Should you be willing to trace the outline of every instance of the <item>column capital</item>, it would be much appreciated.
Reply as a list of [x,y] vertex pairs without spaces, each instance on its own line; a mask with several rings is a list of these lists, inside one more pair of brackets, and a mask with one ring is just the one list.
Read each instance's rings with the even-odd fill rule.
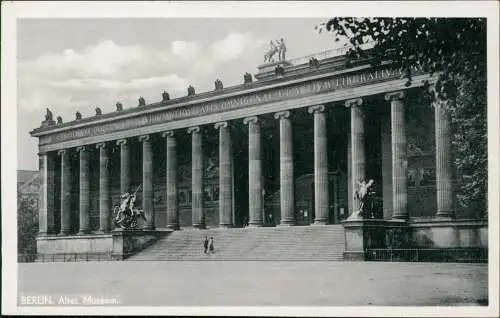
[[195,126],[187,128],[187,133],[190,134],[195,133],[199,133],[200,131],[200,127],[198,126]]
[[214,127],[216,128],[214,129],[227,128],[228,126],[228,122],[226,121],[221,122],[215,123]]
[[168,137],[174,137],[175,134],[173,130],[168,130],[170,131],[166,131],[162,133],[162,136],[163,138]]
[[124,145],[127,144],[127,139],[120,139],[116,141],[116,145],[121,146],[123,143]]
[[325,106],[323,105],[313,105],[315,106],[311,106],[308,108],[308,112],[311,114],[319,113],[323,113],[325,110]]
[[150,141],[150,135],[142,135],[138,137],[139,141],[139,142]]
[[274,114],[274,118],[277,119],[288,119],[290,116],[290,111],[286,110],[288,111],[281,111]]
[[405,96],[405,92],[403,91],[394,91],[396,92],[392,92],[385,94],[385,100],[389,101],[402,100]]
[[77,148],[76,146],[76,151],[79,152],[85,152],[87,150],[86,147],[87,146],[78,146]]
[[67,154],[68,150],[66,149],[61,149],[57,151],[57,154],[60,156]]
[[101,148],[105,149],[106,147],[106,143],[104,142],[102,143],[100,143],[96,144],[96,149],[101,149]]
[[363,102],[363,99],[361,98],[357,98],[353,99],[347,100],[345,102],[345,107],[349,108],[354,107],[361,106]]
[[243,123],[246,125],[252,123],[256,124],[259,120],[257,116],[250,116],[252,117],[248,117],[244,118]]

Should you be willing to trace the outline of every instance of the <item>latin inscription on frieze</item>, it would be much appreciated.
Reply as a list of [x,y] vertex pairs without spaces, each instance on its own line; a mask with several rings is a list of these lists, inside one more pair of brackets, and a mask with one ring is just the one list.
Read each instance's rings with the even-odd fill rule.
[[[256,92],[244,95],[192,105],[184,106],[149,114],[143,114],[136,117],[106,123],[90,127],[78,128],[72,131],[67,131],[42,137],[41,144],[45,144],[86,137],[117,131],[125,130],[150,125],[176,120],[232,110],[245,107],[299,97],[341,89],[358,86],[369,83],[398,78],[401,76],[401,71],[396,69],[382,69],[380,70],[369,70],[357,73],[347,74],[329,78],[295,84],[287,87],[276,88],[261,92]],[[422,70],[414,70],[422,74]]]

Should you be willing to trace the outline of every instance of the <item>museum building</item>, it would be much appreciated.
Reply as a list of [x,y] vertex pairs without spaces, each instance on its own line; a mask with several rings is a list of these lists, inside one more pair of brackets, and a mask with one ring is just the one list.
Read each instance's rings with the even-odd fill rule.
[[[98,107],[94,116],[84,117],[78,112],[75,119],[64,123],[60,116],[55,121],[49,109],[44,122],[30,134],[39,139],[39,158],[40,180],[38,253],[50,254],[94,250],[89,242],[109,238],[109,249],[116,252],[117,238],[129,235],[115,229],[114,211],[124,193],[137,193],[136,205],[144,211],[145,218],[133,235],[145,237],[169,228],[174,231],[186,228],[214,228],[335,225],[342,224],[345,230],[345,255],[349,258],[363,258],[367,248],[397,246],[388,242],[389,233],[402,232],[405,244],[451,248],[487,247],[487,223],[481,211],[462,209],[456,205],[451,120],[441,104],[432,105],[421,87],[434,78],[420,69],[412,69],[412,82],[408,81],[400,70],[388,62],[374,68],[367,60],[353,60],[346,57],[346,47],[300,58],[259,65],[256,75],[244,74],[241,85],[226,87],[217,79],[214,91],[198,93],[193,86],[188,87],[186,96],[173,99],[164,91],[160,102],[147,103],[141,96],[137,106],[126,108],[118,102],[115,111],[104,115]],[[352,217],[361,207],[356,195],[361,183],[373,180],[373,199],[364,217]],[[75,239],[87,242],[68,247]]]

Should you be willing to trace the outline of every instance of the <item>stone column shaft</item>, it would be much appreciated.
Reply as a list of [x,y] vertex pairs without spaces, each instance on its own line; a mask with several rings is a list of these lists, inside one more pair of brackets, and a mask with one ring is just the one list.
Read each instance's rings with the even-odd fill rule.
[[215,123],[215,128],[219,130],[219,205],[220,227],[233,227],[232,205],[233,207],[232,196],[233,192],[232,185],[232,164],[231,141],[230,131],[227,122]]
[[444,218],[454,218],[453,203],[452,156],[451,131],[451,121],[449,113],[446,108],[446,104],[442,102],[437,102],[435,105],[435,131],[436,153],[436,179],[437,201],[437,217]]
[[167,228],[173,229],[175,230],[179,229],[178,211],[177,192],[177,153],[176,149],[177,145],[175,136],[173,131],[169,131],[162,134],[166,139],[166,185],[167,217]]
[[200,131],[200,127],[196,126],[194,127],[188,128],[188,133],[192,134],[192,226],[198,228],[206,228],[203,204],[203,159],[202,136]]
[[400,219],[407,220],[408,218],[407,205],[407,149],[407,141],[405,127],[405,113],[404,104],[402,100],[404,97],[404,93],[400,91],[387,94],[385,99],[391,101],[391,135],[392,145],[391,149],[392,153],[392,184],[393,206],[393,219]]
[[68,235],[71,231],[71,181],[69,156],[69,152],[66,150],[60,150],[59,153],[61,157],[61,222],[60,235]]
[[89,213],[90,197],[89,169],[89,154],[85,146],[82,146],[77,148],[80,158],[80,178],[79,185],[80,183],[79,196],[79,234],[88,234],[90,231],[90,217]]
[[293,157],[293,134],[289,111],[282,111],[284,112],[279,112],[274,115],[275,119],[280,119],[280,196],[281,218],[280,225],[295,225],[295,213],[294,180]]
[[122,139],[117,141],[117,143],[120,147],[120,193],[122,194],[130,191],[130,163],[129,146],[126,139]]
[[55,227],[55,220],[54,216],[55,200],[55,160],[53,153],[48,152],[46,153],[39,153],[40,188],[39,211],[39,235],[53,234]]
[[142,142],[143,167],[142,171],[143,177],[142,183],[143,199],[142,206],[146,220],[144,223],[143,228],[145,230],[155,230],[155,219],[153,203],[153,165],[152,150],[151,143],[149,135],[144,135],[139,137],[139,141]]
[[327,142],[327,132],[325,108],[323,104],[317,106],[313,106],[308,109],[309,113],[313,114],[314,118],[314,164],[315,214],[314,224],[328,224],[329,208],[328,167]]
[[99,172],[99,204],[100,226],[99,231],[103,233],[109,232],[111,227],[110,220],[110,208],[109,185],[109,177],[108,166],[109,160],[105,143],[101,143],[96,146],[99,150],[99,161],[100,165]]
[[262,170],[261,147],[261,136],[260,125],[257,117],[244,118],[244,124],[248,124],[249,134],[249,210],[249,225],[258,227],[263,225],[263,212],[262,208],[263,204],[262,189]]
[[[351,132],[350,136],[351,144],[351,191],[353,198],[356,192],[359,187],[358,182],[365,181],[366,176],[365,173],[365,160],[364,137],[364,119],[363,110],[360,106],[362,105],[362,99],[355,99],[346,101],[346,106],[350,107],[351,117]],[[359,211],[360,207],[360,202],[356,199],[352,199],[352,213]]]

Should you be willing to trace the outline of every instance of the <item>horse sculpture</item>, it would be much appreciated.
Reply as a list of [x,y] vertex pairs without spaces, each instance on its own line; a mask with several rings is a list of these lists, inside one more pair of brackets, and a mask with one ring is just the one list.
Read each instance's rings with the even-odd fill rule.
[[267,62],[271,62],[273,57],[277,52],[278,54],[279,49],[277,45],[271,39],[270,44],[270,48],[268,52],[264,55],[264,63]]
[[122,200],[121,204],[114,207],[113,217],[115,225],[123,229],[131,229],[136,228],[138,224],[137,221],[140,216],[145,222],[146,220],[143,210],[135,207],[136,195],[137,191],[142,187],[140,185],[132,195],[127,192],[121,195]]

